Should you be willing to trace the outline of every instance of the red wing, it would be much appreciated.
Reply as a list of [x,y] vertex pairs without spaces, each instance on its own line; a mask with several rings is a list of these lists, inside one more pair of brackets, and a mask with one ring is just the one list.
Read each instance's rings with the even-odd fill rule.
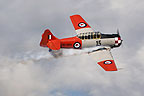
[[70,18],[74,27],[76,31],[76,33],[82,33],[89,32],[93,32],[93,31],[86,21],[79,15],[74,15],[70,16]]
[[91,28],[85,20],[79,15],[74,15],[70,16],[70,18],[72,22],[75,29],[76,30],[83,28]]
[[113,58],[111,54],[110,50],[106,49],[105,50],[101,50],[90,53],[90,54],[94,59],[94,61],[95,59],[97,63],[106,71],[117,71],[117,67],[116,66]]
[[99,65],[106,71],[117,71],[117,70],[114,60],[106,60],[98,62]]

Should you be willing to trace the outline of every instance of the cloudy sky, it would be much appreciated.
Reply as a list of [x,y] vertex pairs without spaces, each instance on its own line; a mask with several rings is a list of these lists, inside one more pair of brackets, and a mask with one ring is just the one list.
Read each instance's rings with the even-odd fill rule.
[[[144,62],[143,64],[144,56],[144,32],[143,34],[144,23],[143,19],[144,15],[144,0],[38,0],[0,0],[0,7],[0,48],[0,96],[143,96],[144,76],[143,78],[144,68]],[[113,49],[112,52],[117,64],[117,66],[120,70],[117,72],[106,72],[101,68],[87,55],[72,56],[53,59],[46,48],[40,48],[39,44],[41,37],[42,32],[48,27],[53,33],[53,34],[59,38],[74,36],[76,35],[75,31],[68,17],[75,14],[80,14],[95,30],[99,30],[103,33],[116,33],[118,27],[123,40],[123,45],[119,48]],[[25,60],[22,63],[21,60]]]

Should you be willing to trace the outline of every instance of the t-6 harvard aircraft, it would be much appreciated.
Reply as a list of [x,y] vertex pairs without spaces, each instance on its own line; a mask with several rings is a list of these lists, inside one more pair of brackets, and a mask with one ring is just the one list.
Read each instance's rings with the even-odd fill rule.
[[113,58],[111,54],[110,49],[117,47],[119,47],[122,43],[121,36],[120,38],[119,32],[116,34],[103,34],[99,32],[95,32],[88,24],[80,15],[71,15],[70,18],[75,29],[77,34],[78,35],[73,37],[61,39],[56,38],[50,31],[49,29],[45,30],[45,31],[42,35],[42,40],[41,38],[40,46],[44,47],[48,47],[50,52],[56,50],[60,50],[62,48],[72,48],[82,50],[85,48],[96,48],[89,52],[88,52],[96,61],[105,71],[117,71],[117,69]]

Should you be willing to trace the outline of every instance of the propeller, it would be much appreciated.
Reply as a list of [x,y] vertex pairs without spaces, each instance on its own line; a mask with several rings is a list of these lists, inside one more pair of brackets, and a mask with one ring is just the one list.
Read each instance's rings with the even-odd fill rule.
[[117,34],[120,35],[119,33],[119,29],[117,29]]
[[[120,33],[118,27],[117,29],[117,33],[120,37]],[[121,40],[121,43],[124,43],[123,42],[122,38]],[[123,44],[122,44],[122,48],[123,46]]]

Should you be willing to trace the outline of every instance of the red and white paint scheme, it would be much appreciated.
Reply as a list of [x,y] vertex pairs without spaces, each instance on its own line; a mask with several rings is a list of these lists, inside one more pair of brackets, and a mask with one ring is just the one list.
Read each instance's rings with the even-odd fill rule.
[[42,35],[42,39],[40,43],[40,46],[45,47],[47,47],[53,50],[59,50],[61,48],[70,48],[81,49],[82,48],[81,44],[82,46],[82,40],[77,37],[77,36],[69,38],[59,39],[54,36],[50,31],[48,28],[46,31],[45,29],[45,31]]
[[117,34],[103,34],[99,32],[94,31],[84,19],[79,15],[71,15],[70,18],[77,34],[78,35],[73,37],[61,39],[56,38],[50,31],[49,29],[46,29],[42,35],[42,40],[41,38],[40,46],[44,47],[48,47],[50,49],[50,53],[52,51],[57,51],[61,49],[62,48],[72,48],[80,50],[83,50],[85,48],[99,47],[100,48],[94,49],[90,52],[88,52],[89,55],[93,57],[100,66],[106,71],[117,71],[117,69],[113,58],[110,51],[113,48],[119,47],[122,43],[121,37],[120,36],[118,31]]

